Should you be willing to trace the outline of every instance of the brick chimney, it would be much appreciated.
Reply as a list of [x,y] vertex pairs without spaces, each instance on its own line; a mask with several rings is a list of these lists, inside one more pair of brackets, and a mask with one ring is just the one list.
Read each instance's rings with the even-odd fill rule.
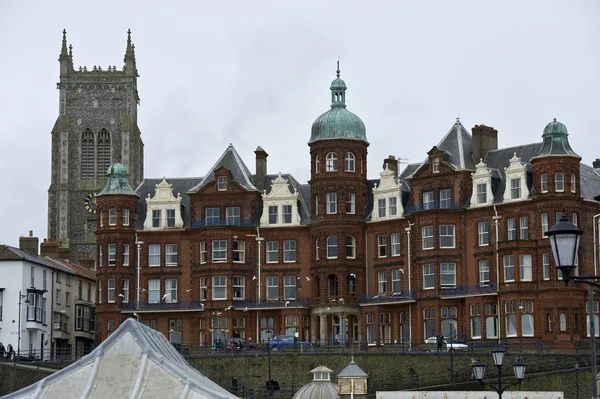
[[476,164],[480,162],[480,159],[484,159],[489,151],[498,149],[498,139],[497,137],[498,131],[492,127],[484,125],[475,125],[472,129],[472,154]]
[[598,158],[593,161],[593,168],[597,169],[600,168],[600,158]]
[[267,159],[268,155],[265,150],[264,151],[259,145],[254,152],[256,156],[256,169],[255,176],[256,186],[261,193],[263,192],[265,188],[264,183],[265,177],[267,173]]
[[390,170],[394,172],[394,176],[398,177],[398,161],[395,156],[391,155],[389,155],[383,162],[383,168],[385,171],[386,164]]
[[22,235],[19,239],[19,249],[20,249],[31,254],[31,255],[38,256],[38,251],[39,241],[38,237],[33,237],[33,232],[31,229],[29,232],[29,236],[23,237]]
[[58,258],[66,260],[70,260],[70,248],[68,244],[66,245],[59,241],[55,241],[55,237],[52,241],[44,239],[44,240],[40,246],[40,255],[44,256],[48,256],[54,258]]

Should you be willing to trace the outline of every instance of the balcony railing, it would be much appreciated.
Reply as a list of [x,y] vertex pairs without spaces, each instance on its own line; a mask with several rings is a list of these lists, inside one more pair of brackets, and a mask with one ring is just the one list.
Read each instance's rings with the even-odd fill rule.
[[344,305],[357,305],[359,302],[359,297],[353,296],[344,297],[336,296],[320,296],[313,299],[313,305],[337,305],[339,306]]
[[287,299],[284,297],[273,297],[269,298],[261,298],[259,302],[256,298],[248,298],[244,300],[232,302],[237,309],[254,308],[285,308],[283,307],[292,308],[300,307],[303,308],[307,308],[311,306],[311,299],[307,297],[301,297],[294,299]]
[[204,310],[204,301],[196,300],[182,300],[175,302],[166,302],[162,301],[158,303],[154,303],[147,301],[139,301],[139,308],[136,307],[136,302],[134,301],[127,303],[123,303],[119,304],[119,309],[132,311],[136,310],[151,311],[180,310]]
[[415,299],[415,290],[405,291],[400,293],[386,292],[381,292],[374,295],[362,295],[360,301],[361,304],[393,303],[401,302],[414,301]]
[[192,228],[198,228],[210,226],[232,226],[251,227],[254,225],[252,219],[232,218],[219,219],[219,218],[211,218],[207,219],[203,219],[197,220],[192,221]]
[[408,207],[407,211],[412,212],[440,209],[459,209],[461,204],[457,200],[456,202],[448,201],[433,201],[435,202],[430,202],[418,204],[413,204],[412,206]]
[[445,288],[439,291],[442,297],[448,297],[465,296],[486,294],[495,293],[496,291],[496,283],[491,283],[485,286],[477,285],[458,286],[454,288]]

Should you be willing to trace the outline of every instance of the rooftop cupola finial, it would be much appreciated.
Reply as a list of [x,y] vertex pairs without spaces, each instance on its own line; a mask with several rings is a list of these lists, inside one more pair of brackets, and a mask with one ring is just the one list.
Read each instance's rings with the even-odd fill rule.
[[337,62],[337,66],[336,75],[338,79],[340,76],[339,60],[339,58]]
[[347,88],[345,82],[340,78],[339,59],[337,62],[336,76],[336,80],[332,81],[330,89],[332,93],[332,102],[331,107],[346,107],[345,102],[345,92]]

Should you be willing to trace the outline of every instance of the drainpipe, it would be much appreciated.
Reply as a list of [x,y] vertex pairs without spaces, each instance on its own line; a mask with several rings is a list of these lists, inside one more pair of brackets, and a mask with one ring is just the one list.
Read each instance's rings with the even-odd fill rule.
[[[54,275],[56,271],[52,270],[51,281],[51,292],[50,296],[51,302],[51,310],[50,315],[51,313],[50,332],[50,360],[54,360],[53,340],[54,320],[54,313],[53,311],[54,307],[55,299],[53,295],[55,291],[54,288]],[[42,357],[44,352],[43,351],[43,346],[42,349]],[[61,317],[62,319],[62,314]]]
[[594,245],[594,275],[598,275],[597,264],[598,250],[597,241],[598,237],[597,233],[598,223],[597,218],[600,217],[600,213],[593,216],[593,225]]
[[501,220],[501,216],[499,216],[495,205],[493,207],[495,214],[493,218],[495,226],[495,246],[496,266],[497,296],[498,322],[498,343],[501,343],[501,315],[500,292],[499,294],[500,286],[500,275],[499,268],[500,270],[499,255],[499,221]]
[[365,294],[368,298],[369,277],[368,264],[368,232],[370,229],[369,227],[365,232],[365,284],[366,282],[365,290]]
[[136,231],[135,236],[136,240],[135,243],[137,246],[137,269],[136,292],[136,309],[139,310],[140,308],[140,292],[141,288],[140,284],[141,268],[141,246],[143,243],[143,241],[138,241],[137,233]]
[[[408,273],[408,289],[409,295],[411,294],[412,272],[411,248],[411,228],[414,223],[410,223],[408,220],[408,225],[405,229],[407,236],[407,257],[408,269],[407,267]],[[412,343],[412,306],[409,306],[409,318],[408,316],[409,324],[409,342]]]

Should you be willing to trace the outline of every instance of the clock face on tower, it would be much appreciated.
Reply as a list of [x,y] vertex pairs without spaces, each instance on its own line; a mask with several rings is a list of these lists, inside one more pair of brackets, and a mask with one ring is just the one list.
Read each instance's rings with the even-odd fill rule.
[[84,201],[84,208],[91,214],[96,214],[97,209],[96,196],[97,193],[91,193],[86,196],[86,197]]

